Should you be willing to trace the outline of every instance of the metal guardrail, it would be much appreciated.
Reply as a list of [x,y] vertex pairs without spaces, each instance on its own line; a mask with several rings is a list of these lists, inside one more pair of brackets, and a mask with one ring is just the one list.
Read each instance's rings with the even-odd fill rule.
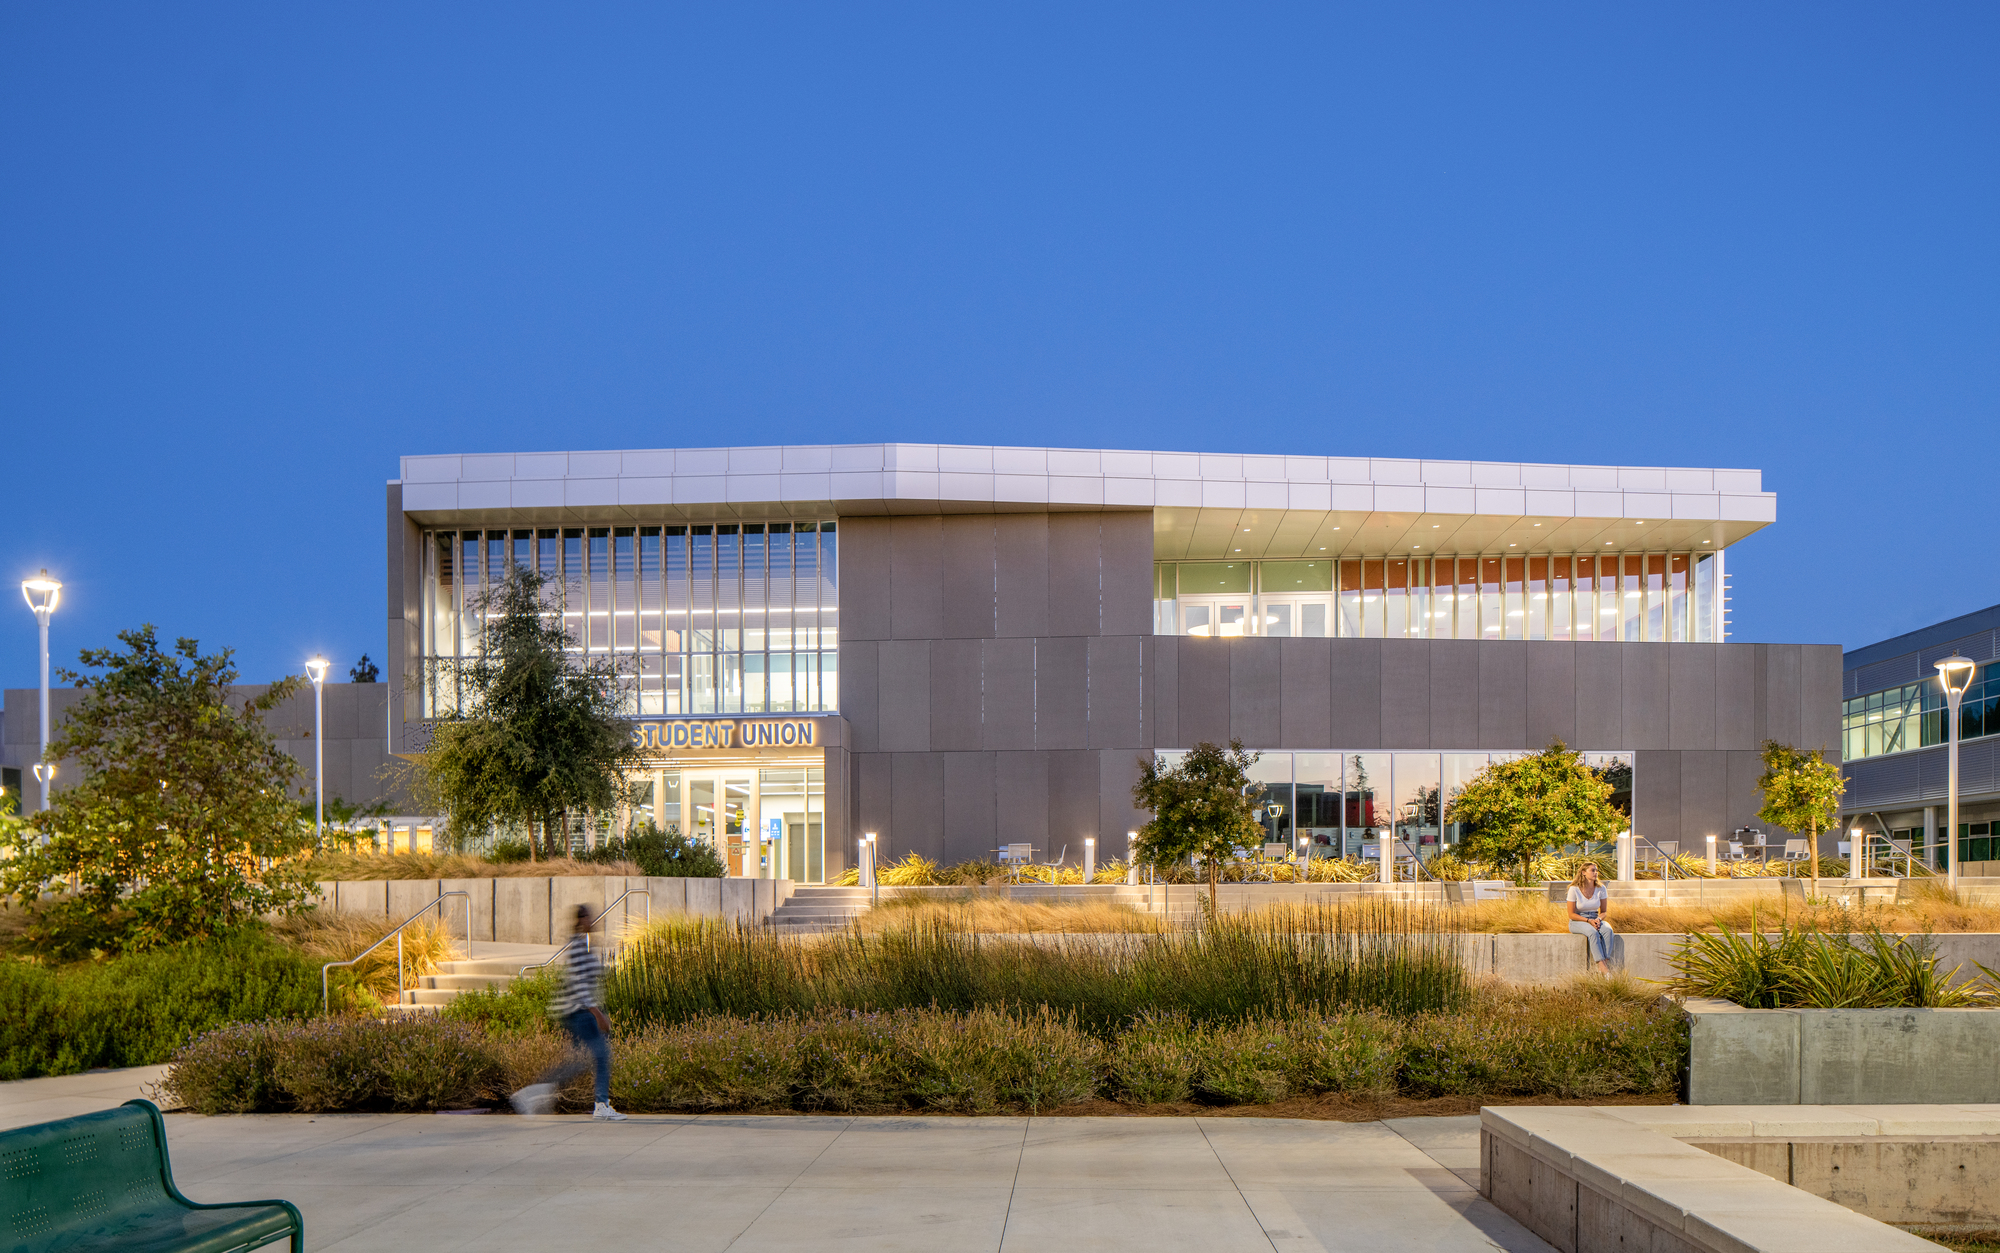
[[473,954],[472,903],[469,891],[453,890],[440,893],[439,897],[409,916],[389,932],[351,959],[323,964],[322,972],[323,1013],[330,1013],[330,994],[329,973],[332,968],[352,966],[393,937],[397,942],[397,963],[398,979],[397,1000],[400,1004],[403,990],[404,949],[402,935],[405,928],[434,909],[439,910],[439,916],[442,921],[442,906],[447,898],[455,896],[465,898],[466,940],[466,953],[468,960]]
[[[647,904],[645,920],[649,925],[651,912],[650,891],[646,889],[628,889],[613,900],[595,917],[591,920],[584,937],[587,950],[590,942],[589,930],[594,930],[613,909],[627,898],[633,896],[645,896]],[[522,967],[519,974],[526,975],[529,971],[544,968],[561,958],[562,951],[560,946],[557,953],[541,962],[530,964]]]

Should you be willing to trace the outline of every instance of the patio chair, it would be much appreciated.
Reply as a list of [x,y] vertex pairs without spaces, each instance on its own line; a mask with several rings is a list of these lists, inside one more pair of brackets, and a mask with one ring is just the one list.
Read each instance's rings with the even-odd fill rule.
[[1723,859],[1734,862],[1745,861],[1746,857],[1743,844],[1739,841],[1732,841],[1728,843]]
[[1009,870],[1014,880],[1018,882],[1020,870],[1032,863],[1034,848],[1028,843],[1010,843],[1002,846],[996,850],[996,858],[999,864]]
[[1800,838],[1788,838],[1785,843],[1781,859],[1786,862],[1793,862],[1810,860],[1811,856],[1808,839]]
[[1040,863],[1039,868],[1051,870],[1049,882],[1054,885],[1056,872],[1063,868],[1066,858],[1067,848],[1066,843],[1057,857],[1050,862]]

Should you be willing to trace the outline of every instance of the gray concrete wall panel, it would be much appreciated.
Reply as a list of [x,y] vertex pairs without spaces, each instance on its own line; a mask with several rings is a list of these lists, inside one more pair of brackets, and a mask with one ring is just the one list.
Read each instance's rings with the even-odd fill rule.
[[1229,660],[1229,733],[1231,739],[1240,739],[1248,745],[1274,745],[1282,743],[1282,683],[1281,640],[1269,638],[1246,638],[1226,641]]
[[1747,644],[1723,644],[1707,646],[1713,650],[1716,672],[1715,696],[1716,708],[1714,748],[1726,750],[1753,748],[1757,745],[1757,683],[1756,646]]
[[1762,772],[1760,753],[1750,750],[1732,750],[1727,753],[1728,792],[1725,825],[1715,833],[1725,841],[1736,827],[1747,826],[1762,828],[1772,840],[1792,835],[1788,830],[1760,820],[1755,814],[1762,803],[1761,793],[1755,782]]
[[848,726],[850,748],[858,752],[873,752],[879,750],[880,704],[880,644],[874,641],[842,640],[840,650],[841,689],[839,695],[842,715]]
[[1097,513],[1069,513],[1048,515],[1049,625],[1047,635],[1078,636],[1098,634],[1100,618],[1100,539]]
[[845,747],[830,746],[823,750],[825,789],[825,815],[823,831],[825,870],[828,878],[836,877],[850,866],[855,824],[855,791],[853,785],[854,757]]
[[949,515],[942,519],[943,636],[955,639],[991,638],[995,632],[995,539],[993,518],[979,515]]
[[1150,710],[1151,716],[1150,738],[1143,742],[1155,747],[1179,747],[1182,743],[1179,731],[1179,674],[1181,641],[1178,637],[1160,636],[1150,640],[1150,663],[1149,672],[1151,692]]
[[[1425,640],[1380,640],[1380,723],[1383,742],[1389,746],[1430,747],[1430,673],[1429,644]],[[1468,699],[1476,700],[1476,693],[1468,693]]]
[[1740,823],[1730,822],[1731,811],[1729,753],[1715,750],[1681,750],[1678,755],[1680,794],[1678,834],[1668,831],[1661,834],[1647,833],[1655,838],[1677,839],[1683,853],[1705,854],[1704,835],[1711,833],[1725,835]]
[[1716,646],[1697,644],[1672,645],[1666,650],[1669,673],[1670,709],[1667,747],[1679,749],[1712,749],[1716,747]]
[[972,751],[982,747],[983,694],[982,689],[983,640],[962,638],[934,640],[930,645],[929,660],[930,738],[927,747],[936,751]]
[[850,856],[863,835],[871,831],[878,833],[878,837],[891,830],[894,816],[892,810],[893,781],[892,754],[882,753],[856,754],[852,776],[856,792],[856,821],[847,841]]
[[891,640],[880,643],[880,699],[878,741],[880,752],[922,752],[930,749],[930,642],[926,640]]
[[1106,749],[1101,752],[1099,769],[1100,801],[1098,860],[1100,864],[1111,860],[1127,858],[1128,852],[1127,832],[1138,830],[1151,816],[1134,807],[1130,791],[1139,779],[1141,758],[1150,759],[1150,754],[1127,749]]
[[851,643],[891,639],[892,605],[891,552],[894,519],[860,517],[840,520],[838,590],[842,654]]
[[1842,649],[1836,645],[1803,645],[1799,647],[1800,659],[1801,721],[1798,746],[1804,748],[1825,748],[1836,760],[1843,749],[1840,725],[1842,697]]
[[1135,748],[1149,743],[1144,724],[1144,636],[1097,636],[1087,640],[1088,706],[1088,745],[1092,748],[1121,747]]
[[1330,640],[1315,638],[1288,638],[1280,641],[1280,743],[1289,748],[1306,750],[1334,748],[1331,726],[1330,690],[1332,657]]
[[1151,634],[1153,618],[1153,523],[1150,511],[1099,514],[1101,583],[1099,632],[1114,636]]
[[1575,644],[1575,698],[1576,738],[1571,747],[1591,750],[1618,747],[1624,735],[1622,677],[1624,645],[1611,643]]
[[912,851],[934,860],[944,860],[944,753],[892,753],[892,813],[890,829],[882,837],[886,842],[884,863],[901,859]]
[[1640,750],[1635,753],[1633,792],[1633,831],[1654,839],[1676,839],[1681,829],[1682,753],[1670,750]]
[[1475,741],[1444,743],[1433,726],[1432,745],[1441,748],[1475,748],[1500,744],[1532,746],[1527,740],[1527,656],[1525,643],[1512,641],[1485,645],[1479,656],[1479,738]]
[[1048,752],[1032,751],[1000,752],[995,755],[996,795],[1001,798],[997,816],[999,843],[1029,843],[1039,850],[1045,848],[1049,836],[1048,803],[1051,781]]
[[1572,744],[1577,741],[1574,691],[1576,644],[1535,641],[1524,644],[1526,675],[1526,718],[1524,747],[1544,747],[1556,739]]
[[995,518],[996,637],[1032,637],[1049,634],[1049,531],[1047,515],[1026,514],[1022,515],[1000,515]]
[[1082,749],[1088,746],[1088,711],[1087,638],[1079,636],[1044,637],[1035,641],[1035,747],[1043,749]]
[[943,754],[943,796],[944,848],[947,861],[991,860],[998,845],[998,790],[996,780],[996,754],[989,752],[955,752]]
[[1762,737],[1799,747],[1802,729],[1802,662],[1800,646],[1784,644],[1758,645],[1762,656],[1763,722]]
[[1666,748],[1669,742],[1671,718],[1670,647],[1640,644],[1622,646],[1623,733],[1612,744],[1617,747],[1657,749]]
[[1101,836],[1101,801],[1100,754],[1093,751],[1056,751],[1048,754],[1049,781],[1048,818],[1048,859],[1063,856],[1069,863],[1081,863],[1084,838]]
[[1035,640],[1011,637],[982,641],[983,675],[983,746],[990,750],[1032,750],[1035,740]]
[[891,550],[891,639],[930,641],[944,635],[942,548],[942,520],[941,516],[894,518],[890,524]]
[[1187,748],[1198,742],[1226,743],[1229,738],[1230,664],[1228,640],[1190,638],[1179,640],[1178,707],[1177,729],[1182,742],[1159,747]]
[[1332,740],[1338,748],[1349,751],[1371,751],[1383,747],[1381,700],[1381,641],[1372,639],[1338,639],[1331,641],[1331,683],[1329,691]]
[[1431,732],[1426,746],[1443,749],[1464,749],[1485,746],[1481,731],[1483,697],[1481,683],[1482,648],[1479,641],[1445,640],[1430,642],[1429,723]]

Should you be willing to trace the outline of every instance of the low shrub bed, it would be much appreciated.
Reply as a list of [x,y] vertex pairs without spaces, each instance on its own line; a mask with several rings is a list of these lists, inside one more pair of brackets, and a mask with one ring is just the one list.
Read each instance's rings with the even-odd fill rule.
[[[0,960],[0,1080],[165,1062],[195,1035],[232,1021],[303,1019],[321,1013],[320,965],[308,957],[255,932],[221,940],[183,945],[54,967],[23,960]],[[349,983],[336,984],[337,1005],[347,1005]]]
[[[631,1112],[797,1110],[859,1113],[909,1111],[968,1113],[1051,1110],[1103,1098],[1134,1106],[1191,1102],[1241,1106],[1318,1095],[1584,1097],[1671,1092],[1687,1051],[1683,1015],[1615,982],[1595,981],[1539,992],[1481,986],[1463,1011],[1398,1017],[1365,1011],[1197,1022],[1181,1014],[1140,1016],[1110,1031],[1089,1031],[1075,1016],[1048,1009],[834,1011],[749,1017],[709,1014],[623,1030],[614,1041],[613,1101]],[[170,1099],[203,1113],[467,1108],[499,1105],[508,1091],[534,1080],[567,1046],[545,1023],[433,1018],[388,1021],[343,1018],[307,1023],[274,1022],[228,1026],[201,1036],[180,1052],[164,1088]],[[564,1092],[564,1108],[588,1109],[590,1077],[585,1072]]]

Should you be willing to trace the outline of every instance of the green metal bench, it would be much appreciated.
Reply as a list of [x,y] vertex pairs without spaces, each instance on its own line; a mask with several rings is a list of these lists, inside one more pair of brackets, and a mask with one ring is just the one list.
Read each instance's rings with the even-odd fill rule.
[[304,1253],[303,1220],[296,1206],[282,1200],[200,1205],[185,1198],[173,1183],[162,1116],[152,1102],[134,1099],[115,1109],[0,1132],[0,1253],[82,1253],[113,1249],[163,1253],[231,1253],[258,1248],[288,1235],[293,1253]]

